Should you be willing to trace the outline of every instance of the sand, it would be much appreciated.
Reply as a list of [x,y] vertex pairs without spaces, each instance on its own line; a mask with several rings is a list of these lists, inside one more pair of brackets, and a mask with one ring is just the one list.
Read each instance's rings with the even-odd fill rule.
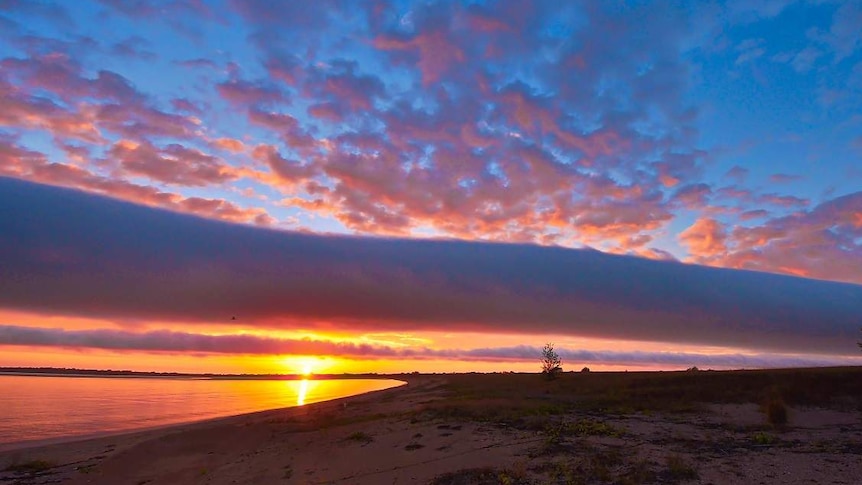
[[448,399],[444,376],[407,376],[407,386],[296,408],[282,409],[153,430],[1,452],[0,470],[17,467],[0,473],[1,484],[300,484],[551,483],[862,484],[862,418],[858,409],[834,410],[811,408],[790,409],[792,426],[776,432],[756,431],[764,419],[756,404],[715,404],[696,414],[639,414],[606,416],[593,413],[563,415],[569,433],[563,439],[546,430],[518,429],[504,425],[441,417],[421,411],[428,404]]

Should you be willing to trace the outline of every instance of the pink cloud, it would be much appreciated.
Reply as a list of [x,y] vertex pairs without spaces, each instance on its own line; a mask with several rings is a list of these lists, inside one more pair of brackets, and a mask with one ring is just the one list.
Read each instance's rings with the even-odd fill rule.
[[862,226],[859,222],[862,211],[862,192],[856,192],[825,202],[807,211],[800,211],[787,216],[768,219],[761,224],[750,227],[737,226],[728,232],[718,223],[697,223],[680,237],[691,249],[693,261],[719,266],[792,274],[800,276],[858,283],[862,283],[862,247],[853,242],[862,237]]
[[689,254],[698,261],[707,262],[726,255],[728,248],[726,242],[727,236],[726,229],[723,224],[713,219],[705,218],[701,218],[696,221],[679,235],[680,242],[688,248]]
[[163,148],[159,148],[148,142],[138,143],[127,140],[122,140],[112,145],[106,154],[111,163],[118,163],[125,172],[136,175],[143,175],[153,180],[171,184],[191,186],[202,186],[227,182],[238,178],[236,170],[219,159],[195,149],[178,144],[170,144]]
[[16,177],[54,185],[77,188],[91,192],[108,195],[139,203],[226,221],[267,225],[274,224],[274,220],[265,210],[254,208],[242,208],[229,201],[218,199],[208,199],[197,197],[184,197],[176,193],[166,192],[151,186],[135,184],[119,178],[110,178],[96,174],[88,170],[74,165],[50,162],[43,154],[23,149],[8,141],[0,140],[0,175]]
[[216,87],[221,97],[237,107],[245,108],[250,106],[271,104],[290,105],[290,100],[276,88],[260,82],[253,82],[235,79],[218,84]]
[[385,35],[374,38],[374,46],[379,49],[394,51],[408,51],[418,58],[417,65],[421,73],[422,85],[427,87],[437,81],[456,65],[465,61],[466,57],[460,46],[451,41],[445,31],[438,30],[421,33],[411,38],[403,38]]

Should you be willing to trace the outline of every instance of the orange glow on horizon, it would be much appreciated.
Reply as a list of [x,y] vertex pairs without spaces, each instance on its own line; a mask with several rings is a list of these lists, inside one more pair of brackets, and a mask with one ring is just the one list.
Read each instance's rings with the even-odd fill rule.
[[[469,350],[477,347],[502,349],[530,345],[539,349],[545,342],[553,342],[557,349],[593,352],[672,352],[709,355],[754,353],[746,350],[703,345],[644,342],[545,334],[515,334],[427,330],[413,331],[371,330],[352,332],[335,328],[324,330],[255,328],[246,323],[193,324],[174,322],[118,322],[106,319],[49,316],[19,311],[0,310],[0,318],[20,326],[62,329],[70,331],[101,329],[135,333],[162,330],[200,335],[254,335],[262,338],[335,343],[334,349],[351,349],[351,345],[364,347],[361,355],[316,355],[309,353],[281,354],[234,354],[190,351],[131,350],[0,345],[0,367],[45,367],[166,372],[234,374],[291,374],[310,377],[316,374],[327,374],[488,372],[538,372],[538,358],[472,358],[466,353],[459,357],[437,357],[434,350]],[[684,369],[691,365],[575,361],[564,359],[564,369],[579,371],[583,366],[595,370],[631,370]],[[293,347],[302,349],[304,344],[295,342]]]

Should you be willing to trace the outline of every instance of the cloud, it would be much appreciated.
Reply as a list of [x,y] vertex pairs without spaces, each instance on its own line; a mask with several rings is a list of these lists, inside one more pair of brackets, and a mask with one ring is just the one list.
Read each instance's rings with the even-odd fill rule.
[[[283,339],[247,334],[211,335],[169,331],[156,331],[139,333],[110,329],[76,330],[8,325],[0,325],[0,345],[145,352],[188,353],[199,355],[225,354],[240,355],[321,355],[351,358],[374,359],[451,359],[496,362],[537,362],[542,348],[525,345],[510,347],[459,349],[434,349],[426,347],[394,347],[308,339]],[[589,350],[557,348],[557,352],[567,365],[591,364],[648,366],[655,365],[676,367],[753,368],[817,366],[858,364],[862,358],[846,357],[842,358],[811,355],[716,353]]]
[[[859,242],[862,238],[862,192],[855,192],[822,203],[808,210],[801,210],[787,216],[769,219],[758,225],[748,226],[738,226],[728,230],[715,221],[701,220],[680,235],[680,239],[690,247],[692,261],[719,266],[788,273],[808,277],[862,283],[862,246]],[[780,198],[776,202],[780,204],[784,200]]]
[[703,218],[696,221],[679,235],[679,241],[688,248],[690,254],[702,261],[707,261],[719,255],[724,255],[727,251],[727,246],[725,241],[727,237],[726,230],[723,224],[713,219]]
[[803,179],[805,177],[798,175],[789,174],[781,173],[777,173],[770,175],[769,180],[774,183],[788,183],[798,181]]
[[[13,140],[0,137],[0,175],[21,177],[49,184],[74,187],[97,193],[105,194],[142,204],[195,214],[201,216],[238,222],[248,222],[263,225],[273,224],[274,220],[262,209],[240,207],[232,202],[221,199],[211,199],[199,197],[184,197],[178,194],[164,191],[152,186],[135,184],[124,179],[103,176],[72,164],[50,163],[44,154],[24,149],[16,145]],[[74,153],[82,152],[79,148],[66,148]]]
[[[16,3],[2,13],[0,35],[7,47],[0,61],[0,130],[16,140],[0,170],[5,175],[77,188],[198,215],[251,224],[291,220],[311,231],[411,237],[431,236],[474,240],[596,248],[608,252],[664,259],[677,252],[675,230],[707,218],[725,226],[728,255],[678,254],[683,260],[860,282],[854,262],[822,263],[830,257],[855,257],[862,240],[842,234],[839,249],[805,232],[820,232],[818,218],[800,218],[791,252],[779,254],[747,242],[778,238],[787,217],[812,211],[811,194],[824,193],[828,173],[791,182],[783,173],[768,179],[784,185],[753,185],[767,163],[791,174],[834,163],[834,173],[852,171],[853,158],[836,147],[857,150],[854,94],[860,80],[858,3],[822,4],[812,16],[809,4],[775,0],[704,3],[686,9],[664,2],[376,2],[370,3],[233,1],[212,5],[202,2],[105,0],[91,16],[86,9],[70,14],[51,2]],[[777,145],[774,122],[793,132],[795,149]],[[752,154],[732,152],[710,142],[720,133],[731,146],[764,149]],[[803,21],[788,37],[774,34],[791,13]],[[818,91],[835,103],[813,112],[803,100],[817,98]],[[836,179],[835,195],[853,193],[852,181]],[[767,90],[745,78],[750,74],[776,80]],[[735,63],[742,65],[735,80],[724,75]],[[804,83],[791,68],[809,72]],[[788,65],[763,62],[766,57]]]
[[[233,314],[260,328],[325,328],[396,330],[483,331],[501,333],[542,333],[701,344],[752,349],[844,355],[856,353],[855,341],[862,322],[862,286],[809,280],[771,274],[719,269],[606,254],[595,251],[521,245],[308,235],[231,225],[133,205],[73,191],[0,178],[0,251],[5,278],[0,281],[0,306],[49,313],[210,323],[225,321]],[[820,211],[848,209],[849,201]]]
[[121,140],[113,145],[107,152],[107,156],[111,163],[119,164],[124,171],[136,175],[145,176],[153,180],[170,184],[193,186],[201,186],[224,183],[238,178],[236,170],[217,158],[197,150],[175,143],[159,148],[148,142],[138,143],[127,140]]

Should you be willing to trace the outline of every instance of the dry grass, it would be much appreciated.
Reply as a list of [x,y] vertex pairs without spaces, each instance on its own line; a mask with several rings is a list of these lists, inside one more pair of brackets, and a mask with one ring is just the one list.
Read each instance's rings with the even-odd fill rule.
[[[487,375],[463,374],[447,376],[449,399],[429,404],[423,410],[436,416],[502,423],[519,426],[529,426],[532,417],[543,417],[559,415],[575,410],[593,412],[625,414],[637,412],[680,412],[699,411],[704,403],[760,403],[772,401],[794,405],[812,405],[827,407],[852,400],[858,405],[857,397],[862,395],[862,368],[858,367],[739,371],[663,372],[612,372],[564,373],[557,380],[547,381],[534,374],[495,374]],[[774,419],[780,420],[780,408],[776,405]]]
[[26,462],[9,465],[4,471],[22,474],[31,474],[43,472],[53,468],[57,464],[46,460],[32,460]]
[[445,473],[437,476],[429,482],[429,485],[528,485],[532,483],[527,477],[518,472],[510,470],[502,470],[489,467],[465,469],[454,472]]

